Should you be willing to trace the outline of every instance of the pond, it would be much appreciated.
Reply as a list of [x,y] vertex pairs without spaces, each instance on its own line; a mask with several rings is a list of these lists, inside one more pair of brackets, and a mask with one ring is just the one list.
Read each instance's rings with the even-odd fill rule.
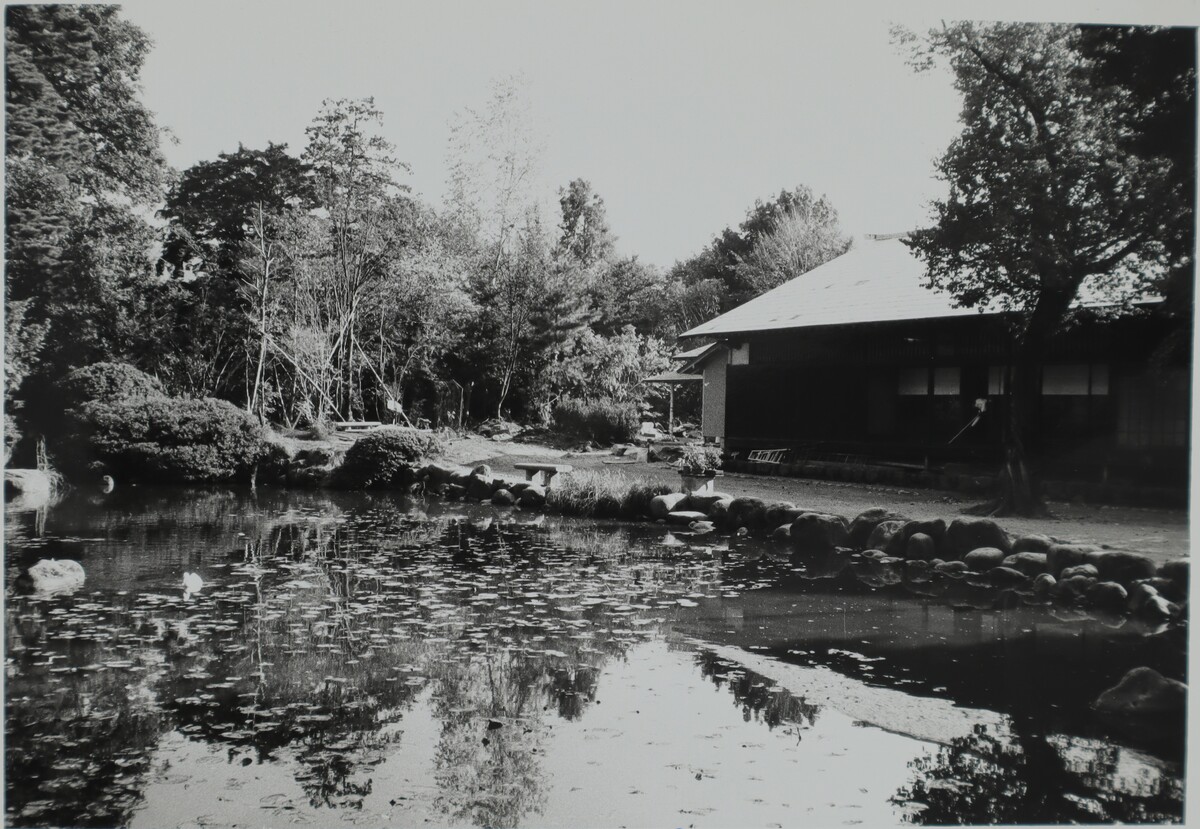
[[[76,495],[39,512],[6,513],[6,823],[15,826],[540,826],[764,826],[925,823],[1179,821],[1183,811],[1182,728],[1131,728],[1097,719],[1089,702],[1137,664],[1183,679],[1187,637],[1180,631],[1029,606],[995,610],[965,583],[876,584],[839,558],[797,566],[761,541],[671,532],[660,526],[581,521],[373,494],[126,487],[106,496]],[[24,595],[14,589],[17,573],[40,558],[77,558],[86,569],[86,585],[69,595]],[[200,574],[200,590],[183,590],[184,572]]]

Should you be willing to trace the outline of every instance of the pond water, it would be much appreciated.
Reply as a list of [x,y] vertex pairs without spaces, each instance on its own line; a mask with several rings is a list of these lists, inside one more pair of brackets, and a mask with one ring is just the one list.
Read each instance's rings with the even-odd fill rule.
[[[893,584],[838,557],[797,567],[762,542],[451,504],[413,502],[385,495],[129,487],[107,496],[75,496],[40,512],[6,513],[6,823],[15,826],[453,825],[762,826],[925,823],[1179,821],[1183,811],[1183,726],[1135,727],[1099,720],[1087,704],[1131,667],[1144,664],[1183,679],[1186,660],[1183,632],[1023,605],[995,611],[993,594],[961,580]],[[14,588],[19,571],[40,558],[77,558],[88,573],[84,588],[57,596],[23,595]],[[183,590],[184,572],[201,575],[201,590]]]

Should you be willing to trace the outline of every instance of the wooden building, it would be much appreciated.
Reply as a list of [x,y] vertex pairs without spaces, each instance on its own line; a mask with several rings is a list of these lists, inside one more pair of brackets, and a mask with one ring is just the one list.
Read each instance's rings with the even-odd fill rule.
[[[686,342],[709,342],[686,369],[703,377],[703,434],[733,450],[788,447],[799,458],[844,457],[936,467],[952,463],[995,467],[1001,456],[1007,397],[1003,379],[1014,348],[1005,314],[956,307],[949,295],[923,287],[923,266],[896,235],[861,239],[848,253],[682,335]],[[1165,330],[1151,300],[1124,316],[1091,313],[1085,296],[1079,325],[1065,329],[1044,354],[1038,410],[1044,444],[1036,448],[1053,476],[1092,480],[1113,476],[1165,485],[1187,485],[1191,365],[1151,360]]]

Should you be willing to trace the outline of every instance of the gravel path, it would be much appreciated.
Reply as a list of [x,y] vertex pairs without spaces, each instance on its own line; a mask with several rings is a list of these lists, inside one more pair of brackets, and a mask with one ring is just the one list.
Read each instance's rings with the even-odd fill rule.
[[[1050,502],[1051,519],[1003,518],[997,522],[1013,534],[1042,533],[1061,540],[1083,542],[1142,552],[1160,561],[1187,555],[1190,549],[1188,511],[1174,509],[1156,509]],[[840,514],[850,518],[871,507],[887,507],[916,519],[945,518],[948,522],[977,501],[955,493],[935,490],[909,489],[861,484],[731,473],[717,480],[717,489],[735,496],[752,496],[768,501],[786,501],[817,511]],[[447,457],[454,462],[471,465],[486,463],[499,473],[513,474],[516,462],[556,460],[579,469],[601,469],[622,475],[675,485],[680,481],[677,472],[665,463],[614,463],[615,458],[608,452],[567,452],[533,444],[491,441],[480,436],[454,440]]]

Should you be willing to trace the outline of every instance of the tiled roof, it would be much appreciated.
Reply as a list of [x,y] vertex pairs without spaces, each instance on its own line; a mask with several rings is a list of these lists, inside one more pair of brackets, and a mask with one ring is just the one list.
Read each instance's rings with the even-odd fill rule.
[[[832,325],[957,317],[981,314],[978,309],[957,307],[949,294],[923,287],[925,267],[900,239],[901,233],[857,240],[850,251],[684,333],[684,338]],[[1098,304],[1094,298],[1081,304]]]
[[701,355],[710,346],[706,345],[703,345],[696,348],[684,351],[677,352],[670,357],[674,360],[688,361]]

